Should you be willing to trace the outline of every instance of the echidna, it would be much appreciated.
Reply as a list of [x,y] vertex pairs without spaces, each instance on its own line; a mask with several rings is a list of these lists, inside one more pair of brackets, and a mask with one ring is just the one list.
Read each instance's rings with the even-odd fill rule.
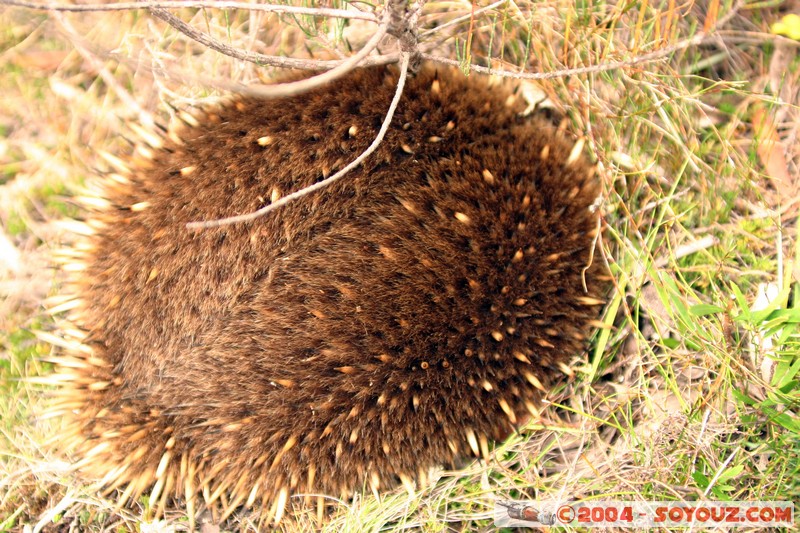
[[267,100],[239,96],[195,116],[184,115],[187,125],[164,136],[142,131],[145,142],[127,164],[108,155],[118,172],[104,178],[97,196],[84,198],[87,220],[68,224],[83,237],[68,251],[69,293],[55,311],[68,313],[62,332],[57,411],[68,424],[59,441],[79,458],[79,468],[111,490],[120,488],[122,503],[149,490],[154,508],[172,498],[183,501],[193,517],[198,497],[226,512],[242,506],[257,507],[267,519],[280,519],[290,495],[325,494],[348,497],[355,492],[423,481],[431,466],[455,464],[461,457],[489,455],[489,441],[504,438],[531,411],[568,358],[583,349],[589,323],[598,313],[600,287],[591,257],[599,221],[593,206],[600,188],[579,149],[548,125],[523,116],[510,88],[452,69],[425,67],[409,81],[381,147],[344,178],[251,222],[195,231],[186,224],[251,212],[291,192],[313,184],[358,157],[374,140],[397,86],[397,68],[365,68],[305,95]]

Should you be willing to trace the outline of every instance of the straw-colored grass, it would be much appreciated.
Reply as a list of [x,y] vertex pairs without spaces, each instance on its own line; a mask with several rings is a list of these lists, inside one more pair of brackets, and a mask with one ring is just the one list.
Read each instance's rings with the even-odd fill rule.
[[[469,64],[505,70],[548,73],[590,66],[590,71],[526,82],[526,93],[548,100],[539,106],[585,140],[588,153],[599,162],[604,186],[602,258],[614,276],[614,289],[592,346],[572,360],[573,375],[552,393],[541,417],[495,448],[492,461],[471,463],[410,495],[399,489],[379,500],[368,494],[344,503],[322,524],[303,509],[280,526],[286,530],[371,531],[376,530],[493,531],[492,510],[496,499],[569,498],[652,500],[678,499],[800,500],[800,401],[798,344],[800,255],[797,241],[800,98],[800,43],[770,35],[770,26],[790,8],[778,2],[733,3],[729,0],[633,2],[498,2],[486,11],[459,0],[427,3],[419,21],[425,53],[457,61],[466,72]],[[67,198],[98,164],[97,150],[126,153],[125,121],[167,120],[173,109],[199,104],[217,94],[213,80],[247,83],[271,78],[277,71],[227,57],[189,40],[145,11],[49,13],[17,7],[0,7],[0,296],[0,530],[184,531],[189,521],[179,504],[155,521],[146,497],[121,510],[78,478],[45,446],[58,422],[39,419],[48,391],[20,379],[48,372],[41,359],[53,350],[32,333],[53,327],[42,311],[42,299],[58,292],[60,273],[47,268],[47,254],[61,239],[52,221],[75,212]],[[349,56],[366,42],[376,26],[367,21],[206,8],[172,10],[179,18],[231,47],[273,55],[326,60]],[[253,528],[245,511],[204,531]],[[175,79],[169,73],[203,73],[190,80]],[[772,284],[777,297],[757,299]],[[369,4],[354,4],[371,13]]]

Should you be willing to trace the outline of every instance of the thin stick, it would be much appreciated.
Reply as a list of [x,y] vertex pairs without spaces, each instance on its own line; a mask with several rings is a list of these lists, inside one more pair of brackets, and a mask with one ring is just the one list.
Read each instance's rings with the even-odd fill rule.
[[[134,69],[143,69],[154,75],[158,75],[188,85],[193,84],[238,94],[243,96],[262,97],[272,97],[276,96],[274,92],[270,92],[271,85],[255,84],[249,85],[244,83],[227,81],[193,73],[183,70],[176,66],[160,67],[146,63],[141,60],[132,60],[112,54],[95,52],[98,56],[112,58]],[[280,58],[289,60],[285,64],[277,66],[307,70],[323,70],[330,69],[331,65],[340,65],[344,62],[338,60],[326,62],[330,65],[314,66],[315,61],[289,58]],[[358,67],[375,66],[380,66],[397,63],[401,54],[397,52],[384,55],[367,56]]]
[[[375,15],[362,12],[316,8],[299,8],[227,1],[159,1],[136,3],[124,3],[103,5],[91,4],[67,6],[51,6],[18,0],[0,0],[0,4],[24,7],[32,9],[49,9],[59,11],[90,11],[102,7],[106,10],[130,9],[151,6],[155,15],[156,7],[179,5],[183,7],[239,7],[250,10],[306,13],[321,16],[329,11],[340,11],[343,18],[345,13],[359,13],[348,17],[372,21],[378,21]],[[498,75],[516,79],[539,80],[607,71],[644,64],[662,59],[675,52],[702,43],[718,34],[710,31],[699,33],[674,45],[626,60],[584,67],[564,69],[543,73],[518,72],[470,64],[469,69],[481,73]],[[160,18],[191,38],[225,55],[260,65],[307,70],[326,70],[342,66],[342,60],[312,60],[268,55],[237,49],[200,32],[168,13]],[[179,79],[185,81],[197,81],[216,88],[235,91],[254,96],[267,96],[279,92],[259,88],[245,89],[240,84],[225,84],[182,75]],[[359,66],[374,66],[396,63],[400,55],[394,53],[380,56],[364,57]],[[435,62],[460,67],[460,62],[451,59],[422,52],[419,57]],[[724,26],[738,11],[741,4],[737,4],[723,17],[718,20],[715,29]],[[422,32],[423,36],[440,31],[443,26]],[[793,41],[772,35],[773,40]],[[497,2],[478,11],[504,3]],[[339,16],[331,12],[330,16]]]
[[406,79],[410,57],[410,53],[401,53],[400,75],[396,91],[386,116],[374,141],[362,154],[341,170],[328,178],[290,194],[254,212],[215,220],[191,222],[185,226],[189,229],[200,229],[211,228],[251,221],[268,213],[296,199],[323,188],[338,180],[360,164],[375,151],[382,141],[389,127],[397,106],[402,95]]
[[[339,65],[332,69],[316,76],[295,82],[290,82],[267,86],[253,86],[248,89],[250,95],[264,97],[275,97],[296,95],[337,79],[350,71],[375,49],[387,32],[388,23],[385,19],[379,26],[377,31],[358,53],[343,61]],[[266,60],[268,64],[275,66],[272,62],[277,56],[265,56],[248,52],[244,52],[227,46],[210,36],[196,30],[164,9],[158,8],[150,8],[151,13],[182,33],[206,46],[219,52],[240,59],[257,62]],[[284,58],[276,58],[282,63]]]
[[238,9],[266,12],[284,13],[325,17],[367,20],[377,22],[378,18],[375,14],[362,11],[325,8],[312,8],[283,5],[263,4],[223,0],[174,0],[160,1],[122,2],[110,4],[92,4],[70,5],[49,4],[30,2],[19,0],[0,0],[0,4],[38,10],[72,12],[115,11],[133,10],[155,8],[174,9],[193,8]]
[[[574,68],[557,70],[543,73],[517,72],[500,69],[494,69],[478,65],[470,64],[469,69],[480,73],[491,74],[517,79],[540,80],[607,71],[644,64],[662,59],[675,52],[703,43],[716,34],[709,32],[700,32],[694,36],[664,48],[626,60]],[[312,67],[307,64],[309,60],[303,60],[246,52],[229,46],[205,34],[199,32],[176,17],[164,11],[169,18],[160,17],[174,27],[191,38],[221,53],[239,59],[263,65],[294,68],[329,68],[333,65],[341,66],[341,61],[316,62]],[[245,88],[241,86],[222,87],[218,88],[233,90],[254,96],[267,96],[273,86],[268,90],[257,87]],[[393,63],[399,55],[391,55],[366,58],[359,66]],[[460,63],[455,60],[422,52],[419,56],[434,62],[460,67]],[[741,4],[737,4],[723,17],[718,20],[715,29],[724,26],[738,11]],[[1,3],[8,0],[0,0]],[[151,10],[156,14],[156,10]]]
[[[240,8],[254,11],[283,12],[295,14],[308,14],[318,16],[336,16],[378,22],[378,17],[372,13],[322,8],[302,8],[290,6],[263,4],[251,4],[242,2],[206,0],[195,1],[191,0],[181,1],[172,0],[160,1],[127,2],[114,4],[55,5],[39,4],[17,0],[0,0],[0,5],[7,5],[33,9],[51,10],[57,12],[118,11],[152,7],[154,11],[158,8],[175,7],[195,7]],[[236,48],[196,30],[176,17],[162,16],[161,18],[185,35],[225,55],[261,66],[306,70],[329,70],[340,66],[344,60],[317,60],[268,55]],[[385,55],[365,57],[359,66],[376,66],[396,63],[399,59],[399,54],[393,53]],[[181,75],[170,77],[184,82],[198,82],[220,89],[241,91],[241,86],[216,84],[194,76]],[[94,52],[102,57],[103,53]]]

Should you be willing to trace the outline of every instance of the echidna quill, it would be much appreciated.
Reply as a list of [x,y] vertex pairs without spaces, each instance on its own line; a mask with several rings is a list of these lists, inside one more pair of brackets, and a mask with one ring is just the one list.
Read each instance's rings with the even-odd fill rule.
[[126,502],[148,492],[153,509],[181,501],[192,519],[201,502],[224,515],[242,506],[257,509],[265,520],[279,520],[289,502],[308,494],[341,496],[422,482],[432,466],[452,466],[465,457],[489,455],[489,442],[506,437],[531,412],[566,360],[583,349],[588,328],[600,309],[598,269],[590,260],[599,220],[593,208],[600,187],[577,147],[546,125],[522,116],[509,87],[451,69],[427,67],[409,79],[388,133],[377,151],[344,178],[254,221],[197,231],[185,225],[250,212],[324,178],[359,156],[374,140],[395,91],[399,73],[392,67],[366,68],[308,94],[274,100],[239,97],[185,119],[185,125],[164,135],[141,131],[142,142],[128,163],[106,155],[116,172],[104,177],[95,196],[85,196],[86,219],[66,224],[81,236],[65,253],[69,292],[52,311],[62,315],[60,370],[50,380],[59,385],[55,413],[62,414],[68,428],[57,440],[79,460],[77,467]]

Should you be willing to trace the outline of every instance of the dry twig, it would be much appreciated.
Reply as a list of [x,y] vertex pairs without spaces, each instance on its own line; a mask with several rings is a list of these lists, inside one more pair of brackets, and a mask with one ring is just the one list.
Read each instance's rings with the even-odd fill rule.
[[[341,62],[334,68],[321,74],[295,82],[289,82],[271,85],[253,85],[237,92],[246,92],[253,96],[268,98],[290,96],[302,93],[332,81],[344,75],[360,64],[377,46],[386,34],[388,27],[388,21],[385,15],[384,20],[379,26],[377,30],[363,48],[356,54]],[[224,53],[218,42],[206,34],[197,31],[187,24],[164,9],[158,8],[151,8],[150,12],[179,31],[211,48]],[[268,58],[274,58],[277,56],[261,56]]]
[[242,9],[252,11],[306,15],[331,18],[338,18],[357,19],[377,22],[378,18],[373,13],[361,11],[324,8],[311,8],[285,5],[263,4],[222,0],[180,0],[154,1],[144,0],[140,2],[122,2],[110,4],[89,4],[71,5],[47,4],[17,0],[0,0],[0,4],[37,10],[73,12],[123,11],[155,8],[172,9],[195,8],[228,9]]
[[411,55],[407,53],[401,53],[400,75],[396,91],[385,118],[375,139],[369,147],[358,157],[335,174],[324,180],[294,192],[254,212],[216,220],[193,222],[187,224],[188,229],[200,229],[211,228],[251,221],[268,213],[296,199],[323,188],[338,180],[360,164],[379,146],[388,129],[403,91]]
[[[398,53],[375,56],[368,56],[374,47],[365,46],[361,51],[358,62],[350,63],[355,56],[346,60],[312,60],[268,55],[237,49],[193,28],[167,11],[166,8],[189,7],[204,7],[226,9],[238,8],[256,11],[279,12],[356,19],[379,22],[377,15],[369,12],[320,8],[305,8],[267,4],[257,4],[220,0],[155,1],[129,2],[113,4],[57,5],[40,4],[19,0],[0,0],[0,4],[44,10],[63,11],[82,11],[125,10],[149,8],[152,13],[188,37],[210,48],[228,56],[262,66],[308,70],[320,70],[337,69],[349,64],[340,71],[342,75],[351,69],[353,65],[363,67],[396,63],[400,57]],[[675,52],[705,43],[716,34],[716,30],[727,24],[738,12],[741,6],[740,1],[710,29],[666,47],[628,59],[581,67],[534,73],[495,69],[474,64],[468,64],[469,70],[480,73],[527,80],[540,80],[602,72],[636,66],[664,59]],[[228,84],[199,79],[192,76],[180,75],[179,79],[202,82],[210,86],[255,96],[283,96],[278,89],[254,89],[235,84]],[[427,53],[419,49],[421,58],[438,63],[461,67],[460,61]],[[466,19],[461,17],[436,28],[423,31],[420,35],[427,36]],[[476,13],[501,5],[508,0],[501,0],[475,12]],[[407,16],[415,15],[411,11]]]

